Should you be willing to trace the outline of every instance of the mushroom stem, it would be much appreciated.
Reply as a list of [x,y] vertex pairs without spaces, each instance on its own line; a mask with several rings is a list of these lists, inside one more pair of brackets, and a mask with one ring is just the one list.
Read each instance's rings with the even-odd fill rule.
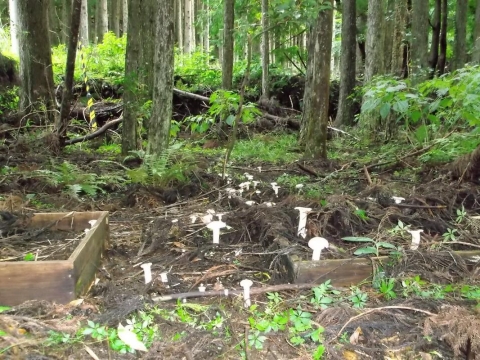
[[421,234],[423,231],[423,229],[418,229],[420,230],[407,230],[412,236],[412,242],[410,248],[412,250],[417,250],[419,246],[421,238],[420,232]]
[[244,306],[248,308],[251,304],[250,297],[250,289],[253,284],[253,282],[252,281],[248,279],[245,279],[240,282],[240,286],[242,286],[244,291],[243,293],[244,299]]
[[311,208],[299,207],[294,208],[299,211],[299,222],[298,226],[297,235],[302,237],[305,238],[306,236],[306,226],[308,214],[308,212],[312,210]]
[[144,272],[145,284],[147,284],[151,282],[152,281],[152,277],[151,268],[152,263],[144,263],[146,264],[142,264],[141,267],[142,268]]

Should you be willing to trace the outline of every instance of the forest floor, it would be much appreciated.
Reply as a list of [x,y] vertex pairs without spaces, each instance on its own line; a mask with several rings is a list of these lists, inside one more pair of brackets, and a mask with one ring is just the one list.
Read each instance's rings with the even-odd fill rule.
[[[480,196],[477,184],[452,178],[446,163],[433,163],[427,159],[432,149],[398,143],[380,144],[347,136],[329,141],[329,161],[303,161],[293,134],[272,132],[238,140],[227,170],[228,178],[222,178],[223,148],[206,149],[191,141],[169,157],[163,180],[154,185],[131,180],[142,177],[138,160],[123,161],[117,145],[104,144],[102,140],[71,146],[59,157],[42,154],[34,140],[28,139],[0,148],[2,210],[17,215],[39,212],[109,211],[110,240],[95,282],[83,301],[65,305],[36,300],[8,308],[0,308],[0,359],[321,359],[473,359],[480,356],[480,267],[453,255],[457,250],[480,250]],[[376,279],[345,287],[328,282],[328,274],[311,288],[294,288],[276,292],[272,286],[291,282],[281,258],[290,255],[306,261],[312,256],[306,240],[297,235],[298,207],[311,207],[307,225],[307,239],[319,235],[330,241],[330,247],[322,252],[322,259],[344,259],[348,262],[365,243],[341,240],[346,236],[374,238],[378,254],[401,260]],[[163,301],[162,296],[194,292],[203,283],[207,291],[240,290],[239,281],[248,278],[254,282],[252,289],[266,288],[265,292],[252,295],[252,307],[245,309],[241,295],[191,297],[185,302],[175,300]],[[25,260],[28,254],[51,254],[59,244],[53,241],[8,246],[8,235],[1,240],[0,261]],[[132,325],[149,350],[130,354],[115,332],[119,323]],[[219,246],[212,245],[212,232],[201,222],[210,209],[221,215],[228,228],[221,231]],[[411,237],[407,230],[423,229],[419,250],[409,252]],[[251,175],[258,184],[233,195],[227,188],[237,188]],[[140,264],[152,262],[153,281],[146,286]],[[287,238],[291,247],[278,249],[277,236]],[[168,272],[168,284],[159,280],[161,272]],[[402,204],[395,204],[391,196],[404,197]],[[439,255],[439,249],[450,252],[447,258]],[[280,186],[275,195],[271,182]],[[178,185],[184,174],[188,180]],[[62,234],[70,239],[78,235]]]

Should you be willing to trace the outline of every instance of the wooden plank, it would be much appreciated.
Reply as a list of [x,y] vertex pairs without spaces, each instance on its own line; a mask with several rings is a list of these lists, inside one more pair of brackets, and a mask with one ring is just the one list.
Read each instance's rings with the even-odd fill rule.
[[100,266],[103,252],[108,243],[109,238],[108,212],[102,212],[95,225],[92,230],[87,233],[85,237],[80,243],[72,254],[69,259],[74,264],[74,270],[73,274],[75,281],[75,292],[77,296],[79,296],[87,292],[87,291],[94,280],[96,272]]
[[82,231],[87,228],[90,228],[88,221],[98,219],[104,214],[108,214],[108,212],[102,211],[97,211],[93,212],[82,212],[60,213],[36,213],[32,218],[30,227],[37,228],[41,228],[52,225],[50,223],[57,221],[57,223],[51,228],[53,229],[69,231],[71,230],[76,231]]
[[0,305],[5,305],[12,306],[20,304],[27,300],[44,300],[59,303],[68,303],[75,298],[74,289],[73,268],[73,263],[69,261],[57,261],[23,262],[0,262]]
[[[289,277],[292,283],[307,283],[320,284],[330,279],[333,286],[349,286],[357,284],[372,277],[373,269],[372,260],[379,264],[384,264],[392,259],[387,256],[383,256],[376,258],[360,258],[338,259],[330,260],[326,259],[318,261],[301,261],[289,260],[293,267],[293,278]],[[465,259],[467,265],[473,265],[474,262],[479,261],[480,251],[456,251],[455,254]]]

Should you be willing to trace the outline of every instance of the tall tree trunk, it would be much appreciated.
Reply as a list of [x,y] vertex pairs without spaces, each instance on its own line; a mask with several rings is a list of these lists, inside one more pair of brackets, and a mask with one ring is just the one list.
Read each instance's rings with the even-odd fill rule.
[[477,0],[476,3],[475,19],[474,38],[474,49],[472,55],[472,61],[477,64],[480,64],[480,0]]
[[385,73],[389,74],[393,73],[392,64],[392,56],[394,40],[395,16],[395,0],[388,0],[387,2],[385,26],[385,37],[384,41],[385,41],[384,47],[385,65]]
[[108,22],[109,18],[108,13],[108,0],[97,0],[97,16],[96,20],[97,30],[97,41],[98,43],[102,43],[104,34],[108,32]]
[[455,30],[454,53],[453,70],[459,69],[465,66],[467,53],[466,50],[466,28],[467,20],[468,4],[468,0],[456,0],[455,25]]
[[71,23],[71,29],[67,52],[67,57],[65,77],[65,82],[62,94],[62,100],[60,113],[60,117],[57,118],[56,126],[56,132],[59,139],[59,143],[63,145],[66,135],[68,124],[68,118],[71,108],[71,103],[73,83],[74,78],[75,62],[77,50],[79,32],[82,0],[73,0],[72,9],[73,9],[69,23]]
[[440,42],[440,47],[438,63],[437,70],[438,68],[438,74],[440,75],[444,74],[445,70],[446,63],[447,43],[448,21],[448,0],[442,0],[441,13],[441,19]]
[[441,0],[435,0],[435,5],[434,9],[433,18],[431,22],[432,32],[431,48],[430,50],[429,63],[431,70],[431,77],[434,74],[437,66],[439,54],[440,35],[441,23]]
[[123,0],[122,7],[122,35],[124,35],[127,33],[128,25],[128,1],[130,0]]
[[120,28],[121,8],[121,4],[120,0],[113,0],[111,4],[112,4],[112,7],[108,10],[112,13],[111,18],[112,22],[110,27],[111,27],[112,32],[118,37],[120,37]]
[[181,1],[175,1],[176,9],[176,23],[175,27],[176,33],[176,39],[179,50],[183,52],[184,51],[183,32],[184,28],[183,15],[183,2]]
[[411,26],[412,39],[410,43],[411,67],[410,73],[413,81],[416,82],[421,82],[427,77],[428,59],[428,46],[429,24],[429,0],[412,0],[412,28]]
[[210,9],[210,0],[206,0],[205,7],[205,12],[206,12],[205,16],[206,20],[205,19],[204,34],[204,45],[203,43],[205,53],[210,54],[210,24],[211,20]]
[[10,26],[10,33],[11,37],[12,51],[15,55],[19,56],[19,39],[18,16],[18,1],[20,0],[9,0],[9,4]]
[[88,5],[88,1],[86,0],[82,0],[81,18],[80,22],[79,39],[82,46],[85,46],[89,44],[89,26]]
[[151,98],[153,90],[154,78],[154,59],[156,39],[155,40],[156,28],[156,19],[158,7],[161,6],[158,0],[142,0],[143,4],[142,6],[143,12],[142,21],[143,23],[141,32],[143,37],[142,44],[142,60],[143,68],[141,82],[145,84],[148,98]]
[[354,90],[356,79],[356,48],[357,44],[356,39],[356,0],[343,0],[342,5],[342,19],[341,42],[340,77],[340,84],[338,109],[335,121],[335,126],[346,125],[352,125],[354,114],[353,107],[353,101],[350,97]]
[[72,9],[72,2],[69,0],[67,0],[63,2],[62,7],[62,42],[66,44],[68,43],[68,40],[70,32],[70,25]]
[[192,53],[195,49],[194,44],[194,15],[192,10],[193,8],[192,3],[193,5],[193,0],[185,0],[184,5],[184,22],[185,26],[184,37],[184,53],[188,54]]
[[384,53],[383,49],[384,43],[384,4],[383,0],[368,0],[367,30],[365,51],[366,53],[365,76],[365,81],[370,81],[375,75],[384,74]]
[[262,25],[262,42],[261,46],[262,66],[262,96],[268,99],[269,97],[269,30],[268,32],[269,24],[268,14],[269,8],[269,0],[262,0],[261,6],[262,18],[261,17]]
[[223,44],[223,49],[222,53],[223,57],[222,66],[222,88],[225,90],[229,90],[232,88],[233,76],[234,42],[234,10],[235,0],[224,0],[224,21]]
[[325,159],[327,155],[326,149],[329,99],[331,57],[333,24],[333,2],[329,0],[324,2],[324,5],[328,4],[332,5],[330,9],[324,9],[320,12],[313,31],[310,35],[313,39],[310,43],[309,56],[313,56],[313,60],[308,64],[313,67],[310,79],[311,83],[308,87],[310,91],[308,105],[304,110],[305,121],[301,124],[306,127],[305,136],[305,158],[310,159]]
[[48,10],[49,32],[50,38],[50,45],[53,46],[59,45],[61,41],[60,36],[61,32],[60,25],[60,21],[58,16],[56,7],[55,2],[55,0],[50,0],[50,2]]
[[145,95],[141,92],[140,79],[140,74],[142,71],[142,24],[143,16],[141,4],[143,0],[129,0],[127,37],[125,67],[125,76],[123,100],[124,104],[122,131],[122,154],[127,155],[129,151],[140,149],[140,135],[141,125],[138,120],[139,115],[140,103]]
[[172,114],[174,59],[174,0],[162,0],[158,7],[158,12],[156,19],[156,23],[154,69],[154,84],[152,110],[152,115],[149,123],[147,153],[159,156],[167,149],[169,141],[169,133]]
[[407,11],[407,0],[396,0],[395,3],[395,12],[394,16],[395,20],[392,50],[391,71],[395,76],[400,77],[403,73],[403,65],[405,42],[406,23]]
[[48,10],[49,0],[19,0],[17,5],[18,17],[19,32],[20,48],[19,47],[21,85],[20,90],[20,111],[24,113],[37,110],[42,111],[46,111],[46,118],[53,124],[55,120],[54,112],[55,106],[53,91],[54,86],[51,53],[48,31]]

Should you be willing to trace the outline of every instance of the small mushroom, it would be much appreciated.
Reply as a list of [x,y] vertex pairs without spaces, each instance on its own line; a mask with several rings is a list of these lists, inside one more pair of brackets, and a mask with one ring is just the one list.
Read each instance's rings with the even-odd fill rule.
[[244,190],[248,191],[250,186],[250,181],[246,181],[248,182],[244,182],[240,184],[239,183],[239,187],[243,190]]
[[168,283],[168,273],[166,272],[162,272],[161,274],[160,272],[160,276],[162,283]]
[[278,197],[278,191],[280,187],[278,186],[272,186],[273,189],[276,197]]
[[253,185],[253,188],[256,189],[257,185],[261,182],[257,181],[252,181]]
[[198,288],[199,292],[205,292],[206,288],[202,282]]
[[271,202],[264,202],[263,204],[267,206],[268,207],[272,207],[276,204],[275,203]]
[[419,229],[417,230],[407,230],[412,236],[412,242],[410,248],[412,250],[417,250],[419,246],[421,238],[420,232],[421,234],[423,231],[423,229]]
[[302,190],[304,186],[303,184],[298,184],[294,187],[298,190],[299,195]]
[[97,220],[89,220],[88,222],[90,225],[92,229],[96,224],[97,222]]
[[198,215],[192,214],[190,217],[192,225],[193,224],[196,222],[197,216]]
[[298,226],[297,235],[298,235],[304,238],[306,237],[306,226],[308,213],[312,210],[312,208],[300,207],[294,207],[296,208],[294,209],[299,211],[299,222]]
[[402,197],[392,196],[392,198],[395,202],[397,204],[401,204],[404,200],[405,202],[405,198]]
[[244,294],[244,306],[248,308],[251,304],[250,297],[250,289],[253,284],[253,282],[252,281],[248,279],[245,279],[240,282],[240,286],[242,286],[244,291],[243,296]]
[[318,261],[320,260],[321,252],[323,249],[330,247],[328,242],[325,238],[319,237],[315,237],[311,239],[310,239],[308,243],[308,245],[313,251],[312,257],[312,261]]
[[213,214],[207,214],[205,215],[204,215],[201,219],[204,224],[210,224],[208,223],[212,222],[213,218]]
[[144,272],[145,284],[147,284],[151,282],[152,281],[152,277],[151,268],[152,263],[145,263],[141,265],[141,269],[142,268]]
[[255,204],[255,201],[249,200],[250,201],[246,201],[245,204],[248,204],[246,205],[251,206]]
[[221,221],[213,221],[206,225],[213,233],[213,243],[215,244],[219,244],[220,229],[226,227],[226,223],[225,223]]
[[222,221],[223,214],[224,215],[226,214],[222,213],[217,213],[216,215],[219,221]]

